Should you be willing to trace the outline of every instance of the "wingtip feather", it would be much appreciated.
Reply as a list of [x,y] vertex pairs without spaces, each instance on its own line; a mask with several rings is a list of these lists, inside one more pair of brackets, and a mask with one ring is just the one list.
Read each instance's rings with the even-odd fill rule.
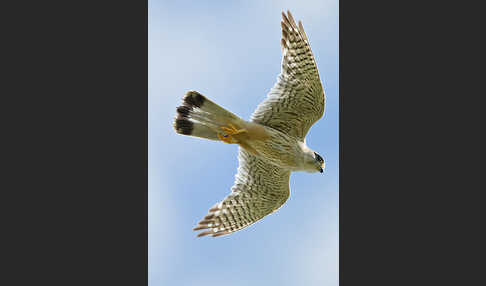
[[195,227],[194,226],[193,231],[196,231],[209,228],[208,226],[203,225],[199,225]]
[[214,234],[212,234],[212,237],[216,237],[229,234],[231,232],[227,231],[222,231],[224,232],[218,232]]
[[209,231],[205,231],[198,234],[197,237],[200,237],[211,234],[214,232],[211,230]]

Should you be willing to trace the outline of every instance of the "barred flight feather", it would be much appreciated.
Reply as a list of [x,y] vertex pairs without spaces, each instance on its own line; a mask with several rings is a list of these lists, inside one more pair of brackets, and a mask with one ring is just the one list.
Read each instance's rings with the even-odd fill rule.
[[281,71],[275,84],[268,94],[266,99],[260,104],[252,115],[252,121],[264,125],[269,126],[287,134],[303,139],[312,125],[321,118],[324,112],[325,98],[317,68],[312,51],[309,45],[308,39],[301,22],[297,26],[290,12],[288,10],[287,15],[282,12],[282,36],[281,43],[283,56]]

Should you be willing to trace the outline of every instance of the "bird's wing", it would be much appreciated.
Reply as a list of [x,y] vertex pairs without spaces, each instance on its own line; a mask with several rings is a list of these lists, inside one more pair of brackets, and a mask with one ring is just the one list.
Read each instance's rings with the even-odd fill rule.
[[283,18],[281,23],[282,29],[282,37],[281,41],[282,51],[282,65],[281,72],[278,77],[277,81],[268,94],[266,99],[260,104],[252,115],[251,120],[254,122],[271,127],[290,135],[303,139],[312,125],[321,118],[324,112],[325,98],[316,64],[308,40],[301,22],[297,26],[290,12],[286,15],[282,13]]
[[212,235],[213,237],[232,233],[248,226],[268,215],[280,208],[288,198],[290,193],[289,186],[290,171],[278,167],[268,163],[260,159],[239,147],[239,165],[232,191],[225,199],[212,207],[209,212],[197,225],[194,230],[209,229],[198,234],[197,236]]

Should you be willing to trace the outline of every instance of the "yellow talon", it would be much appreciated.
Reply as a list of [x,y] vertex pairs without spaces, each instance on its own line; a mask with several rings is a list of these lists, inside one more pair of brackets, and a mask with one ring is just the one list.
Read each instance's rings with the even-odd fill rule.
[[225,136],[223,136],[218,133],[217,135],[220,140],[228,144],[234,144],[236,143],[232,137],[227,135]]
[[245,129],[240,129],[238,130],[235,126],[230,123],[227,125],[231,128],[228,128],[224,126],[221,127],[221,129],[230,135],[234,135],[246,132],[248,131]]
[[228,124],[229,128],[224,126],[219,127],[228,135],[221,135],[218,133],[217,135],[220,140],[226,143],[230,144],[234,144],[238,143],[233,137],[233,135],[235,135],[246,132],[248,131],[245,129],[240,129],[238,130],[234,125],[230,124]]

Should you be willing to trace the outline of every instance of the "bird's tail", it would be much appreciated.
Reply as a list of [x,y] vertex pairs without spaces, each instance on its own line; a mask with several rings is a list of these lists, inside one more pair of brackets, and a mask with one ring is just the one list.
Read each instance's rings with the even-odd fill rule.
[[177,115],[174,122],[174,129],[180,134],[215,140],[221,140],[218,136],[222,131],[221,127],[231,125],[240,127],[244,125],[244,120],[208,99],[206,97],[195,91],[188,91],[184,96],[182,104],[177,109]]

